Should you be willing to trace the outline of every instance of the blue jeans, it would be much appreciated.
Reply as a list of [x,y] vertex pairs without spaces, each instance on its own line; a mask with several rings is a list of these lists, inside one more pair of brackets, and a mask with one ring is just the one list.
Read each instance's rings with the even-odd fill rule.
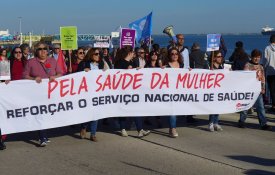
[[173,115],[169,117],[169,127],[170,129],[175,128],[176,128],[176,126],[177,116],[175,115]]
[[41,143],[44,142],[46,142],[48,140],[47,136],[47,132],[46,131],[48,130],[39,130],[38,134],[39,132],[39,138]]
[[[134,117],[134,121],[136,126],[137,131],[139,131],[143,129],[143,117]],[[120,117],[119,120],[120,127],[121,131],[122,129],[126,129],[126,118],[124,117]]]
[[87,129],[87,128],[90,122],[90,129],[91,135],[96,135],[97,127],[98,123],[97,119],[96,121],[93,121],[81,124],[81,128],[83,129]]
[[[266,117],[264,116],[266,116],[264,107],[263,98],[262,94],[260,94],[255,103],[254,106],[256,109],[257,115],[259,122],[260,125],[263,126],[267,123]],[[240,122],[245,122],[245,121],[247,117],[247,110],[243,111],[241,111],[240,114]]]
[[219,114],[210,114],[209,117],[209,123],[218,124],[219,120]]

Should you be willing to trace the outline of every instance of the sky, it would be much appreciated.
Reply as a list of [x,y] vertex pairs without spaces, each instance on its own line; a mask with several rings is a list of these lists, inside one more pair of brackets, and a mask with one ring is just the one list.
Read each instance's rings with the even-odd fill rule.
[[32,0],[8,0],[1,1],[0,20],[0,30],[4,30],[9,29],[11,34],[16,34],[20,29],[20,16],[22,33],[32,32],[35,34],[59,34],[59,26],[77,26],[79,34],[109,34],[119,26],[128,27],[128,24],[153,12],[153,34],[161,34],[163,30],[166,26],[173,25],[174,33],[195,34],[220,33],[260,33],[262,27],[268,25],[275,28],[275,0],[181,0],[99,0]]

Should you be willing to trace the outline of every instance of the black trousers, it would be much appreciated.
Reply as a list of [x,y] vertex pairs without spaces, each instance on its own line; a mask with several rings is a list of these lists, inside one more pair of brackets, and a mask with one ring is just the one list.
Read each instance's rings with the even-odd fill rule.
[[269,87],[271,99],[272,99],[272,106],[275,107],[275,75],[270,75],[268,76],[267,77],[268,87]]

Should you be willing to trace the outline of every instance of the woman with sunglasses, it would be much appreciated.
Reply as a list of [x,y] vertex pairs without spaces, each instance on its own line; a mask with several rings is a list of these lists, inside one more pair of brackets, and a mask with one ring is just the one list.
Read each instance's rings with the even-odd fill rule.
[[84,60],[85,54],[84,49],[83,47],[79,47],[74,53],[72,59],[72,64],[71,68],[68,69],[68,73],[73,73],[77,72],[78,68],[80,62]]
[[149,55],[149,58],[145,65],[145,68],[158,68],[162,67],[162,62],[159,58],[159,54],[157,52],[153,51],[151,51]]
[[[78,66],[78,71],[85,71],[87,72],[93,70],[97,70],[101,69],[104,70],[108,69],[108,66],[106,62],[100,58],[100,56],[99,49],[95,48],[91,48],[87,53],[83,61],[80,62]],[[95,142],[99,141],[98,140],[96,136],[96,133],[98,121],[96,120],[90,122],[90,132],[91,132],[90,136],[90,140]],[[84,139],[86,136],[87,128],[89,124],[89,122],[81,124],[81,128],[80,135],[81,139]]]
[[[212,58],[212,54],[214,54],[213,59],[213,64],[210,65],[212,65],[211,69],[214,70],[220,69],[224,69],[223,64],[223,60],[224,62],[223,57],[221,51],[215,51],[211,54],[210,58]],[[220,126],[218,122],[219,122],[219,114],[210,114],[209,117],[209,124],[208,128],[210,132],[214,132],[215,130],[217,131],[221,131],[223,130],[221,126]]]
[[[35,57],[28,60],[24,70],[23,77],[26,79],[33,80],[37,82],[37,83],[41,83],[43,78],[44,79],[50,79],[48,80],[53,81],[58,77],[62,76],[62,71],[60,67],[58,65],[55,59],[53,58],[48,57],[48,46],[46,43],[40,42],[35,45]],[[45,147],[49,141],[47,137],[46,130],[41,130],[39,131],[40,145],[41,147]]]
[[[182,56],[178,50],[178,49],[174,47],[170,49],[169,49],[168,53],[168,57],[167,61],[168,61],[165,66],[165,67],[170,68],[184,68],[184,66]],[[169,117],[169,133],[170,137],[174,138],[178,137],[178,134],[176,130],[176,122],[177,120],[176,115],[173,115]]]
[[[145,65],[145,68],[161,68],[162,66],[162,61],[159,59],[160,55],[155,51],[151,51],[149,54],[149,58]],[[160,128],[162,128],[161,119],[160,121],[160,116],[156,116],[157,127]],[[144,123],[148,125],[152,125],[152,124],[149,119],[148,116],[146,119],[145,117]]]
[[[10,56],[9,58],[10,62],[10,66],[11,80],[18,80],[23,79],[23,75],[24,67],[27,61],[25,57],[23,56],[22,51],[20,47],[15,47],[12,51]],[[6,138],[6,135],[1,136],[1,131],[0,129],[0,134],[1,138],[0,139],[0,150],[6,149],[6,146],[4,142]],[[9,80],[6,80],[5,83],[8,84],[9,82]]]
[[9,56],[11,71],[11,80],[18,80],[23,79],[23,76],[24,68],[27,62],[27,60],[24,56],[21,48],[20,47],[16,47],[12,50],[11,54],[10,58]]
[[183,68],[184,66],[182,59],[182,57],[177,48],[171,48],[168,52],[168,59],[166,65],[167,68]]

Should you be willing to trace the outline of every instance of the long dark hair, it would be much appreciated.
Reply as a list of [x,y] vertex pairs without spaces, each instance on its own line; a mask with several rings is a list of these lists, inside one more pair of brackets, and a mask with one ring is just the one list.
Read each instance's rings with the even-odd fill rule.
[[[71,60],[72,58],[72,63],[75,64],[77,63],[77,56],[76,56],[79,50],[83,50],[84,53],[85,49],[84,47],[78,47],[78,49],[73,51],[72,53],[72,57]],[[85,60],[85,57],[84,58]]]
[[[221,54],[222,55],[222,52],[219,50],[217,50],[215,51],[210,54],[209,61],[210,65],[212,65],[212,56],[213,58],[213,65],[218,54]],[[224,62],[224,58],[222,57],[222,62]]]
[[[93,61],[95,60],[92,60],[96,50],[100,51],[99,50],[98,48],[90,48],[86,55],[85,56],[83,61],[87,63],[95,62]],[[100,57],[100,53],[99,55],[99,59],[97,63],[98,63],[98,65],[99,69],[103,69],[104,67],[104,62],[102,58]]]
[[15,51],[16,49],[20,49],[21,53],[22,51],[22,56],[21,60],[23,64],[24,68],[25,67],[27,60],[23,54],[23,50],[18,46],[17,46],[13,48],[11,54],[9,58],[10,62],[10,68],[12,69],[13,64],[15,59],[17,58],[14,57]]
[[117,52],[114,60],[114,64],[115,64],[122,59],[125,59],[129,53],[133,51],[133,47],[131,46],[125,46],[122,48],[117,50]]
[[[96,50],[100,51],[99,50],[98,48],[90,48],[85,56],[84,60],[87,61],[93,62],[95,60],[90,60],[93,58],[93,54],[94,55]],[[102,61],[102,59],[99,54],[99,61],[98,62]]]
[[146,63],[145,67],[150,68],[154,67],[152,65],[152,56],[155,54],[157,57],[156,63],[155,67],[160,67],[160,61],[161,61],[159,57],[161,56],[157,53],[159,52],[153,51],[151,51],[149,55],[150,55],[148,61]]
[[177,51],[178,59],[179,60],[177,60],[180,65],[183,65],[183,61],[182,56],[177,48],[173,47],[172,48],[168,50],[168,60],[166,61],[169,61],[165,64],[167,64],[172,61],[172,52],[173,50]]

